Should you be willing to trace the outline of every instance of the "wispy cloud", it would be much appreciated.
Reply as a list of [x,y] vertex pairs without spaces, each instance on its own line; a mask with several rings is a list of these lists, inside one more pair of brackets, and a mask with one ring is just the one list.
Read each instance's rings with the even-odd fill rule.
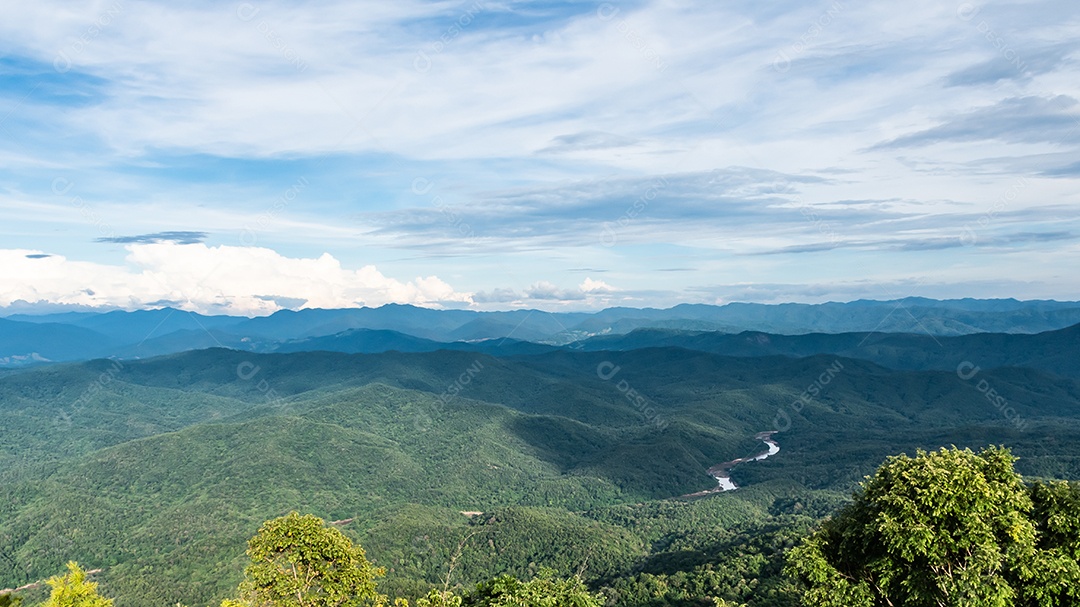
[[[891,285],[918,275],[917,285],[956,281],[957,293],[993,274],[1018,297],[1045,288],[1074,293],[1077,279],[1035,269],[1051,258],[1063,266],[1080,263],[1076,242],[1080,145],[1079,13],[1063,0],[959,6],[921,0],[900,5],[822,1],[761,4],[637,2],[628,3],[440,1],[205,4],[107,1],[80,5],[44,0],[25,4],[0,18],[0,204],[8,250],[24,251],[18,263],[65,269],[54,276],[19,266],[27,299],[39,282],[58,301],[115,304],[120,282],[143,273],[131,251],[157,246],[178,257],[169,270],[185,276],[184,263],[202,268],[202,250],[270,251],[286,260],[319,260],[327,251],[345,268],[377,266],[389,276],[444,276],[459,304],[478,306],[644,304],[714,297],[701,286],[718,283],[835,286],[838,299],[857,279]],[[291,286],[259,274],[275,288],[218,292],[246,311],[303,305],[317,285],[290,273]],[[400,279],[421,294],[370,295],[372,301],[440,301],[415,280]],[[583,267],[600,274],[619,290],[586,293],[580,289]],[[137,301],[182,300],[182,289],[145,289]],[[790,296],[817,297],[809,287]]]
[[[793,199],[798,185],[824,184],[829,180],[813,175],[796,175],[743,167],[729,167],[708,172],[599,179],[554,185],[477,193],[461,204],[442,207],[417,207],[389,212],[356,215],[357,222],[372,227],[371,233],[393,238],[401,246],[428,248],[435,246],[462,246],[503,250],[563,245],[584,246],[603,244],[610,234],[637,241],[642,234],[683,234],[723,230],[769,229],[777,224],[804,225],[805,221]],[[462,235],[462,224],[468,225],[467,238]]]
[[626,147],[634,144],[636,140],[610,133],[595,131],[589,131],[570,134],[561,135],[554,138],[549,146],[540,150],[539,153],[558,153]]
[[1011,60],[1002,53],[996,54],[988,60],[962,69],[948,76],[947,81],[948,86],[966,86],[993,85],[1006,80],[1029,81],[1036,76],[1051,73],[1072,63],[1069,57],[1076,49],[1070,44],[1059,44],[1045,48],[1027,52],[1018,60]]
[[1034,143],[1075,144],[1079,138],[1073,135],[1080,132],[1080,114],[1077,110],[1078,100],[1066,94],[1052,97],[1015,97],[1003,100],[993,105],[951,117],[935,127],[910,134],[876,145],[873,149],[890,149],[925,145],[950,141],[975,141],[997,139],[1012,143]]
[[204,232],[182,231],[168,231],[149,234],[130,236],[108,237],[97,238],[96,242],[106,243],[127,244],[153,244],[167,242],[178,244],[194,244],[203,242],[209,235]]

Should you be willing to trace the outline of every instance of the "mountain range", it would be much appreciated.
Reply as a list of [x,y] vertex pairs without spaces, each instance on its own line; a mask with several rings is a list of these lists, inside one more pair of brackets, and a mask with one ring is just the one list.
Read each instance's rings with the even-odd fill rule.
[[668,309],[612,308],[593,313],[526,310],[498,312],[439,310],[392,304],[376,308],[284,310],[265,317],[208,316],[170,308],[99,313],[75,312],[36,315],[14,314],[0,319],[0,367],[18,367],[44,363],[113,357],[125,359],[143,358],[211,347],[225,347],[255,352],[292,351],[323,349],[348,352],[429,351],[446,348],[491,352],[506,348],[512,353],[544,351],[520,342],[567,347],[600,336],[624,335],[642,329],[737,334],[748,330],[789,336],[811,333],[907,333],[935,338],[985,333],[1038,333],[1080,324],[1080,302],[963,299],[944,301],[910,298],[894,301],[858,301],[846,303],[765,305],[733,303],[721,306],[684,304]]
[[[1018,458],[1015,468],[1029,479],[1080,479],[1080,331],[1070,303],[995,301],[928,302],[922,300],[787,307],[686,306],[665,310],[608,310],[593,314],[483,313],[388,306],[373,309],[292,311],[255,319],[205,316],[172,310],[0,318],[0,343],[9,365],[0,375],[0,588],[17,588],[56,573],[71,559],[103,571],[96,578],[119,607],[215,604],[235,588],[243,570],[245,541],[268,519],[297,509],[333,521],[388,573],[380,588],[394,596],[415,598],[448,584],[462,589],[505,572],[526,579],[548,566],[562,575],[579,575],[613,604],[627,607],[696,606],[706,594],[757,607],[796,607],[799,593],[781,572],[785,552],[825,517],[844,505],[861,480],[890,455],[948,446],[1007,445]],[[737,460],[729,479],[739,489],[722,492],[709,470]],[[780,450],[761,461],[763,432]]]

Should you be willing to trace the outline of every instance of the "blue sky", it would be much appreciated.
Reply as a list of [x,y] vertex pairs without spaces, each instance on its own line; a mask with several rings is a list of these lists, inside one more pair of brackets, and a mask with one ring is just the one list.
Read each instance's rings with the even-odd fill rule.
[[167,3],[110,0],[80,4],[45,1],[0,8],[0,309],[175,306],[207,313],[267,314],[283,307],[338,307],[401,302],[435,307],[562,310],[703,303],[889,299],[907,296],[1078,299],[1080,259],[1080,6],[1070,0],[978,3],[726,2],[241,2]]

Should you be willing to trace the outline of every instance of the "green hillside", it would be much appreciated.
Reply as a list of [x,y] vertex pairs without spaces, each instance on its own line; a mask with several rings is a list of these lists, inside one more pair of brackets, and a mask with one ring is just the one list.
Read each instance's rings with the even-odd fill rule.
[[[755,605],[795,605],[792,583],[780,574],[783,554],[820,518],[841,505],[852,488],[890,454],[946,445],[1008,444],[1020,458],[1017,469],[1030,476],[1080,479],[1080,383],[1028,369],[1004,369],[979,373],[1016,415],[1007,418],[976,384],[949,372],[892,370],[862,361],[829,356],[732,358],[675,347],[614,352],[559,351],[533,356],[495,358],[470,352],[352,355],[321,352],[261,355],[216,349],[130,362],[99,361],[23,371],[0,376],[0,408],[4,421],[4,473],[0,488],[0,587],[18,586],[57,573],[70,558],[103,570],[99,581],[119,607],[211,603],[237,587],[245,542],[264,520],[298,509],[337,522],[389,573],[382,586],[396,596],[414,597],[445,583],[467,587],[506,571],[526,579],[546,565],[565,575],[578,573],[620,605],[697,605],[701,596],[721,596]],[[732,473],[741,490],[692,501],[677,497],[716,486],[704,469],[764,449],[754,434],[774,429],[782,451],[767,460],[740,465]]]

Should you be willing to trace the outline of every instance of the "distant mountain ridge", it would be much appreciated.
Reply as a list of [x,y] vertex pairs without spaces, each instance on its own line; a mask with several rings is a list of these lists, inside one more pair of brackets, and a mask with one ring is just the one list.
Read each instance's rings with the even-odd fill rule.
[[277,347],[272,351],[281,353],[323,351],[346,353],[419,352],[433,352],[441,350],[454,350],[487,353],[493,355],[508,355],[537,354],[559,349],[555,346],[506,337],[471,341],[441,342],[417,337],[396,331],[377,329],[351,329],[337,334],[303,339],[286,342]]
[[[0,319],[0,368],[103,357],[142,358],[211,347],[225,347],[255,352],[325,349],[344,352],[405,351],[432,351],[436,349],[468,349],[493,353],[502,346],[516,353],[545,351],[541,346],[524,346],[523,341],[546,346],[565,346],[601,336],[622,335],[641,329],[731,333],[755,331],[779,335],[863,333],[899,333],[920,334],[936,338],[986,333],[1032,334],[1060,329],[1080,323],[1080,302],[960,299],[944,301],[917,298],[889,301],[860,300],[846,303],[804,304],[683,304],[667,309],[611,308],[592,313],[580,312],[438,310],[395,304],[372,308],[283,310],[266,317],[209,316],[174,309],[33,315],[16,314]],[[398,335],[366,333],[362,331],[387,331]]]
[[782,335],[751,331],[736,334],[640,329],[627,334],[592,337],[574,345],[576,349],[588,351],[627,351],[648,348],[676,347],[728,356],[745,357],[786,356],[799,358],[828,354],[869,361],[895,370],[956,370],[963,362],[972,368],[1025,367],[1080,380],[1080,323],[1066,328],[1034,334],[984,333],[955,336],[901,333],[857,333]]

